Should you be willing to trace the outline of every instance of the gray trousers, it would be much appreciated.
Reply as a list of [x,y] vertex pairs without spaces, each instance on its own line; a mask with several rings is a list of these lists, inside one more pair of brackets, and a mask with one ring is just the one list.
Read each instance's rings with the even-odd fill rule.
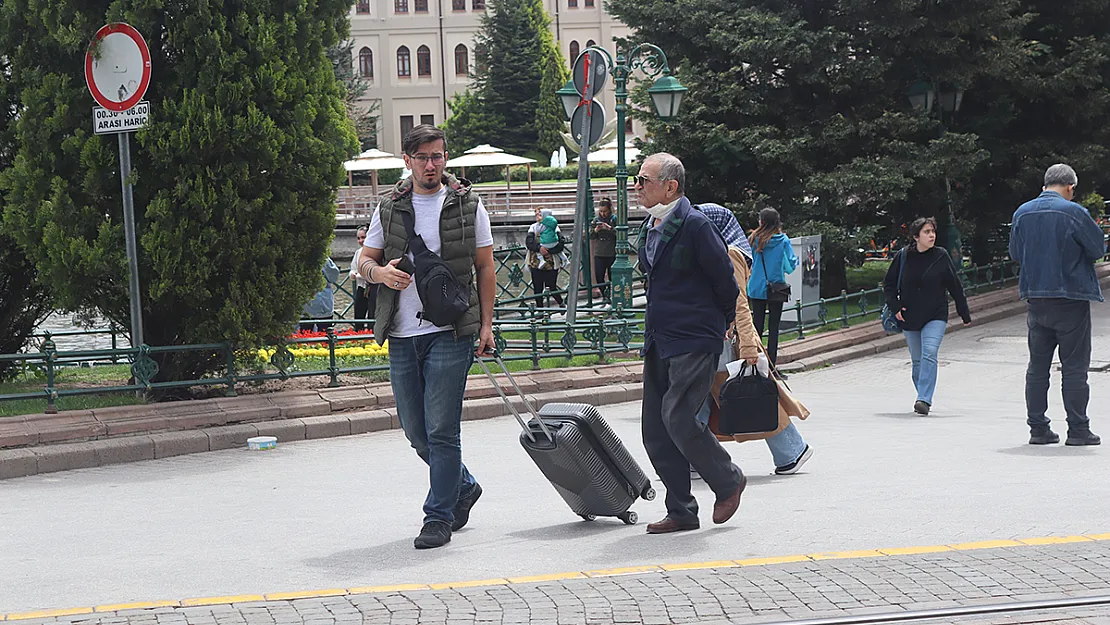
[[646,355],[644,367],[644,391],[642,405],[642,432],[644,445],[653,466],[666,489],[666,506],[669,516],[680,521],[697,519],[698,505],[691,492],[690,466],[694,467],[719,499],[728,498],[738,487],[742,473],[716,438],[695,416],[708,395],[718,364],[719,354],[682,354],[666,359],[659,358],[658,351],[653,346]]

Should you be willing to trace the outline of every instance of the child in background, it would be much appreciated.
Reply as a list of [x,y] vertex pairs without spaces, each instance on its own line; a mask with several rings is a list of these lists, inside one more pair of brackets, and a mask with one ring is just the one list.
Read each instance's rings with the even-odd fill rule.
[[[556,248],[559,248],[561,243],[558,234],[558,222],[550,209],[543,209],[541,212],[542,218],[541,222],[543,229],[539,234],[540,245],[554,254]],[[539,260],[539,269],[546,269],[548,261],[546,256],[541,254]],[[564,253],[563,262],[567,260]]]

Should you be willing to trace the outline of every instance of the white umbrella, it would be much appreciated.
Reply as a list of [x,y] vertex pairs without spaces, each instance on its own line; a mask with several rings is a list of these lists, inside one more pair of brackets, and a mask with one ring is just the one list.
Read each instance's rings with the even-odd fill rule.
[[[613,141],[595,149],[588,154],[588,162],[610,162],[615,164],[617,161],[617,141]],[[631,142],[626,142],[625,147],[625,157],[626,163],[635,161],[640,154],[640,150],[634,146]],[[573,161],[578,161],[577,156]]]
[[364,152],[354,159],[345,162],[344,167],[348,172],[349,186],[353,186],[352,172],[359,171],[371,171],[372,193],[377,196],[378,176],[378,170],[405,169],[406,165],[403,159],[394,156],[390,153],[379,150],[375,148]]
[[537,161],[533,159],[509,154],[500,149],[487,144],[483,144],[466,151],[464,155],[447,161],[446,166],[462,168],[465,176],[465,167],[488,166],[506,166],[507,189],[506,208],[508,210],[511,193],[511,165],[528,165],[528,179],[529,191],[531,187],[531,164]]

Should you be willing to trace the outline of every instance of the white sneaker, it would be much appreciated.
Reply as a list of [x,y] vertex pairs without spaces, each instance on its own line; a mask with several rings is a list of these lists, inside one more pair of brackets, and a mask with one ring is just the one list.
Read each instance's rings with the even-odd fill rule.
[[565,314],[561,313],[553,313],[550,317],[551,322],[552,321],[564,321],[566,317],[565,318]]
[[808,459],[812,456],[813,452],[812,448],[807,443],[807,445],[801,456],[795,462],[780,467],[776,467],[775,472],[778,475],[788,475],[797,473]]

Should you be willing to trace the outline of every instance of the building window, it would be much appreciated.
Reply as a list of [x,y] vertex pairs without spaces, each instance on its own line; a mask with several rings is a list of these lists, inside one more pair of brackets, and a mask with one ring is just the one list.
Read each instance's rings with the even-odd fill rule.
[[569,48],[569,57],[570,65],[573,67],[577,59],[580,54],[580,47],[578,41],[571,41]]
[[633,125],[633,120],[631,117],[627,117],[625,123],[625,130],[627,134],[634,134]]
[[488,70],[489,65],[488,62],[488,49],[479,43],[475,43],[475,57],[476,73],[481,74]]
[[356,13],[364,15],[370,13],[370,0],[358,0],[356,7]]
[[466,7],[466,0],[452,0],[452,11],[465,11]]
[[421,125],[435,125],[434,119],[434,115],[421,115],[420,120]]
[[402,143],[404,142],[404,138],[414,129],[414,117],[411,115],[400,116],[400,126]]
[[461,44],[456,46],[454,54],[456,75],[463,76],[468,75],[469,73],[468,51],[465,45]]
[[432,72],[431,56],[430,49],[426,46],[423,45],[418,48],[417,53],[418,75],[421,76],[431,76]]
[[479,10],[485,10],[486,7],[485,0],[472,0],[472,10],[478,11]]
[[428,13],[428,0],[414,0],[414,11],[417,12]]
[[595,41],[591,39],[592,40],[588,40],[586,46],[588,47],[586,48],[592,47],[596,45]]
[[584,0],[584,7],[589,8],[593,8],[595,5],[595,1],[593,0]]
[[567,0],[567,4],[568,8],[577,8],[578,6],[578,0]]
[[395,13],[408,13],[408,0],[394,0],[395,4]]
[[405,46],[401,46],[397,52],[397,69],[398,77],[406,78],[411,76],[411,57],[409,49]]
[[373,55],[371,49],[364,47],[359,51],[358,58],[359,75],[363,77],[372,79],[374,77],[373,62]]

